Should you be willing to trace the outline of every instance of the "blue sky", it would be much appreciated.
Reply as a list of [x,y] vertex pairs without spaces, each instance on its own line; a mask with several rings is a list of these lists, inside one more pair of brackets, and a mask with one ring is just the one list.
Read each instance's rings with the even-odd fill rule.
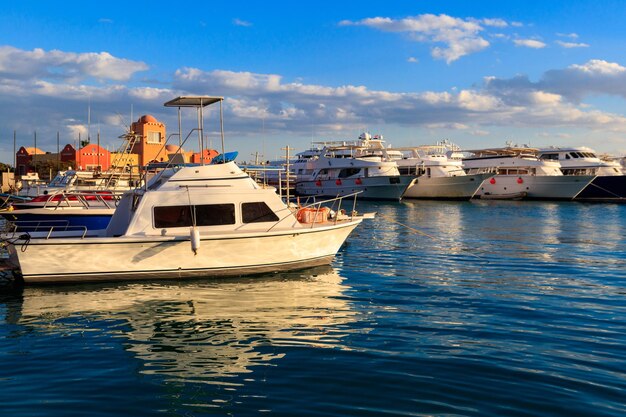
[[[394,146],[426,144],[447,138],[467,149],[502,146],[508,141],[533,145],[587,145],[601,152],[626,154],[626,60],[626,9],[622,1],[320,1],[301,4],[290,2],[206,2],[183,5],[110,1],[95,7],[83,2],[16,1],[4,6],[0,17],[0,161],[12,162],[13,131],[17,131],[18,145],[33,146],[33,132],[37,130],[37,146],[55,152],[57,130],[63,143],[73,143],[79,134],[87,135],[87,107],[91,107],[91,139],[101,130],[101,143],[115,149],[133,110],[133,118],[150,113],[167,124],[170,133],[176,130],[176,113],[161,104],[178,95],[224,95],[227,150],[240,150],[240,162],[258,150],[273,160],[285,145],[303,151],[311,141],[355,139],[363,130],[382,135]],[[215,112],[209,112],[208,137],[217,141]],[[192,128],[195,115],[188,113],[183,127]]]

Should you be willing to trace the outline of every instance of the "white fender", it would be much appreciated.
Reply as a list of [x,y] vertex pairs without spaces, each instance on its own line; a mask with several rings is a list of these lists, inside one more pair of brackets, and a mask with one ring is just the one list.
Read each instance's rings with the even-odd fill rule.
[[190,228],[190,234],[191,248],[195,256],[197,253],[200,247],[200,232],[198,228],[193,226],[191,227]]

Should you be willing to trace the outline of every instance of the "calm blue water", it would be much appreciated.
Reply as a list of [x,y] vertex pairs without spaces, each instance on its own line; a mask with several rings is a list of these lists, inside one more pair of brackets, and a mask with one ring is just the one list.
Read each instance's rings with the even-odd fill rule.
[[262,277],[230,279],[28,288],[0,296],[0,410],[2,416],[200,416],[204,415],[391,416],[624,416],[626,410],[626,205],[499,202],[451,202],[359,203],[360,211],[377,210],[381,215],[358,228],[331,267]]

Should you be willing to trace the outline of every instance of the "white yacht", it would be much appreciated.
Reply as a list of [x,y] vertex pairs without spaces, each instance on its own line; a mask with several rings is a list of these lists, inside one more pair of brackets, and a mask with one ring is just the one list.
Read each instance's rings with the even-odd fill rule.
[[474,196],[484,179],[491,177],[492,173],[480,173],[468,175],[464,170],[461,159],[453,158],[448,150],[450,143],[439,143],[435,145],[423,145],[415,147],[387,148],[387,154],[395,160],[402,175],[410,175],[418,177],[414,183],[408,188],[404,195],[405,198],[428,199],[449,199],[468,200]]
[[[9,244],[11,259],[26,283],[106,280],[148,278],[178,278],[215,275],[243,275],[293,269],[328,264],[352,231],[364,218],[356,215],[352,204],[352,214],[345,214],[339,198],[334,213],[319,202],[310,207],[294,208],[284,203],[274,189],[260,186],[233,162],[225,162],[217,164],[166,168],[150,179],[143,187],[124,193],[107,228],[92,236],[56,238],[54,232],[38,239],[27,235],[16,236]],[[180,97],[169,102],[165,106],[197,107],[199,111],[206,105],[223,101],[222,97]],[[198,127],[199,136],[203,129]]]
[[476,194],[479,198],[492,199],[513,198],[517,199],[572,200],[593,180],[594,175],[569,176],[562,175],[559,162],[540,159],[536,156],[538,150],[533,148],[519,147],[507,147],[467,151],[464,151],[472,155],[463,159],[463,166],[468,174],[490,173],[494,175],[482,183]]
[[595,177],[591,183],[576,196],[576,200],[591,201],[622,202],[626,200],[626,177],[619,162],[615,160],[601,159],[594,150],[586,147],[552,147],[539,149],[538,154],[541,159],[547,161],[556,161],[560,163],[563,174],[567,176],[594,175]]
[[309,158],[301,158],[301,164],[294,164],[294,172],[299,173],[296,177],[296,193],[305,196],[341,196],[359,192],[359,199],[386,200],[400,200],[408,187],[412,184],[414,177],[410,176],[401,176],[396,162],[379,155],[368,153],[366,144],[362,140],[353,142],[327,142],[317,155],[312,154]]

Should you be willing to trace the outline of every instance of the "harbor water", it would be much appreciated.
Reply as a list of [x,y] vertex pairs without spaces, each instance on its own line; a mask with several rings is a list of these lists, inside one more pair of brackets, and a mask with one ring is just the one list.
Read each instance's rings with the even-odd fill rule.
[[289,416],[624,416],[626,410],[626,205],[500,201],[446,202],[410,201],[399,203],[359,202],[359,212],[377,211],[377,218],[362,222],[330,267],[244,278],[204,279],[31,287],[3,290],[0,297],[0,410],[3,416],[255,416],[259,414]]

